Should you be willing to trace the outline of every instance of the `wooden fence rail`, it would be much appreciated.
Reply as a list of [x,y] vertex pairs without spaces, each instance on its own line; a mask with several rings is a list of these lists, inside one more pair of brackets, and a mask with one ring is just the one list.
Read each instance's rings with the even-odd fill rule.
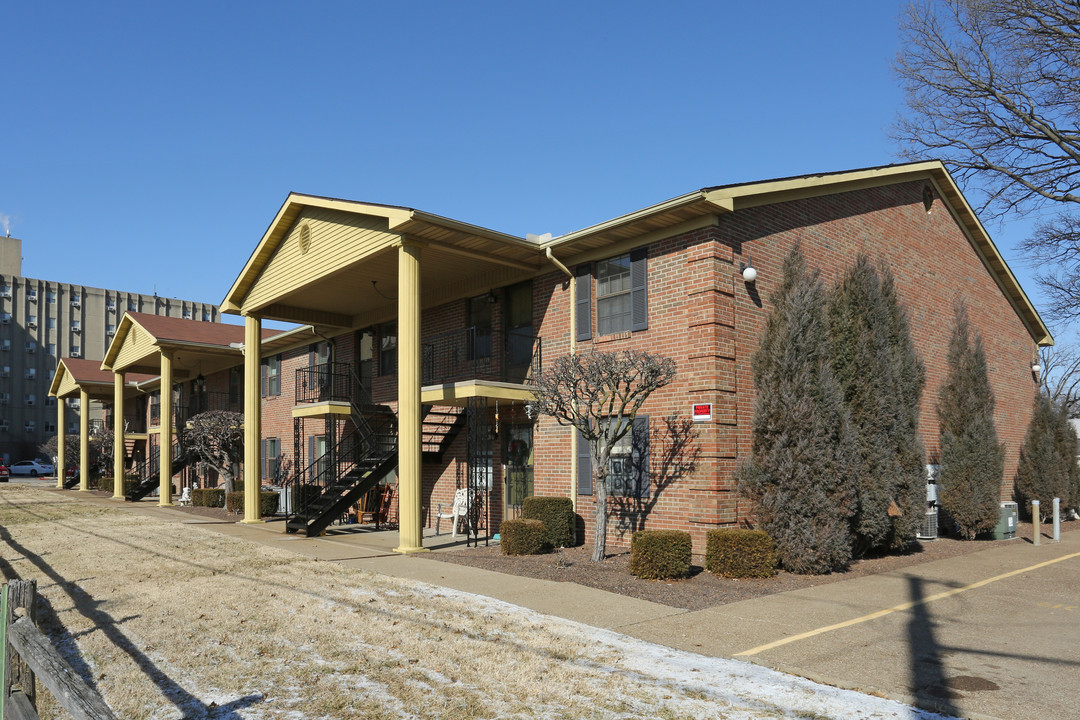
[[0,641],[4,645],[0,655],[3,684],[0,688],[0,720],[38,720],[36,709],[35,675],[75,720],[115,720],[116,716],[93,687],[74,671],[54,647],[50,640],[36,628],[36,581],[23,581],[15,580],[4,586],[0,595]]

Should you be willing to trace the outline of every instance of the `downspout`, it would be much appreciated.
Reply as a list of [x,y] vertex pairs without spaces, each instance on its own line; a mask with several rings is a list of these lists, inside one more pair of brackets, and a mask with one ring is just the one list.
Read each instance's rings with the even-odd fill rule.
[[[576,297],[576,277],[570,270],[553,255],[550,246],[545,251],[546,257],[569,278],[569,295],[570,301],[569,324],[570,328],[569,337],[569,349],[570,355],[576,355],[576,346],[577,324],[575,301]],[[574,430],[571,434],[571,470],[570,493],[573,509],[577,511],[577,491],[578,433]]]

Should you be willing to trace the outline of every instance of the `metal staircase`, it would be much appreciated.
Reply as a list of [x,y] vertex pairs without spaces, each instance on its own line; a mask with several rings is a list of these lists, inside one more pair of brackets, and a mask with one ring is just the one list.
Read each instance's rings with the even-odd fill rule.
[[397,467],[397,418],[390,407],[372,403],[353,375],[350,419],[351,427],[346,429],[339,440],[322,457],[316,458],[286,483],[293,495],[292,512],[286,520],[286,532],[293,533],[301,532],[310,537],[318,535]]
[[[135,472],[139,479],[139,483],[125,495],[125,500],[129,502],[138,501],[160,487],[160,450],[156,447],[152,447],[148,458],[137,465]],[[173,444],[172,449],[173,458],[170,477],[175,476],[190,464],[191,460],[178,444]]]
[[423,460],[441,461],[444,454],[465,424],[465,413],[464,408],[452,406],[443,406],[423,405],[422,410],[422,438],[421,443]]

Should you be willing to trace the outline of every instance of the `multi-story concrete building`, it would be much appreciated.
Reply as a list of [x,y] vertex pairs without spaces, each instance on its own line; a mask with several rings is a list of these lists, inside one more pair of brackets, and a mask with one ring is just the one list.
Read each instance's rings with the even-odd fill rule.
[[[152,294],[110,290],[78,284],[29,278],[22,275],[21,239],[0,236],[0,457],[9,462],[38,456],[37,447],[57,432],[55,398],[49,396],[49,387],[59,359],[66,357],[102,360],[120,319],[128,311],[214,322],[220,319],[218,308],[212,304],[162,297]],[[71,401],[66,414],[69,434],[78,432],[81,409],[77,398]],[[99,410],[90,409],[92,419]]]

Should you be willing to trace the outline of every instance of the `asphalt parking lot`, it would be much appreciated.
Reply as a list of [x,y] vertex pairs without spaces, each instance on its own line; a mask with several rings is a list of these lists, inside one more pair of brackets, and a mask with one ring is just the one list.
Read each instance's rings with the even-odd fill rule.
[[1035,546],[1021,539],[978,553],[901,570],[651,621],[638,629],[619,628],[624,632],[703,653],[733,656],[836,685],[884,695],[961,717],[1013,719],[1080,718],[1080,532],[1063,533],[1061,542]]

